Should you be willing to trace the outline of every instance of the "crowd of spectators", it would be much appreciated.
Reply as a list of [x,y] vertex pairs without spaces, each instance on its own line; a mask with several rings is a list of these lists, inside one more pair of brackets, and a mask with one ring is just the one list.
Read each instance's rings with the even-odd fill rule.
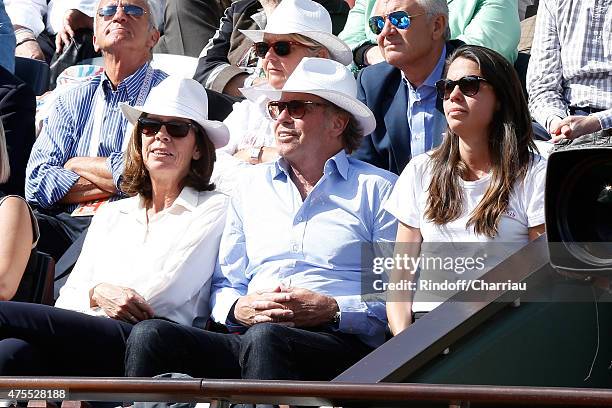
[[[376,252],[383,243],[410,243],[408,254],[418,258],[421,244],[431,242],[527,243],[544,233],[544,186],[547,153],[584,136],[612,130],[612,0],[467,0],[43,0],[0,0],[0,263],[0,375],[153,376],[177,370],[195,377],[315,380],[329,380],[392,336],[408,328],[418,313],[431,311],[404,291],[400,297],[362,296],[363,248]],[[37,59],[56,67],[101,55],[103,69],[69,86],[52,90],[38,137],[35,132],[36,98],[15,67],[16,58]],[[40,250],[71,271],[54,306],[15,302],[28,262]],[[193,79],[170,75],[151,63],[155,52],[191,57],[194,64]],[[522,20],[534,6],[538,8],[530,51],[517,59]],[[414,280],[414,270],[390,270],[390,281]],[[530,57],[526,73],[518,64]]]

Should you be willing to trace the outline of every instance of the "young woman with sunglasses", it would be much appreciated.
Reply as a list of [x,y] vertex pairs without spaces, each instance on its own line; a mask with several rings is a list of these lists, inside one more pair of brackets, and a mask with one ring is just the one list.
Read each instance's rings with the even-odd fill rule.
[[160,318],[187,325],[205,323],[208,318],[209,289],[225,219],[228,197],[215,191],[210,179],[215,159],[215,149],[224,145],[230,137],[223,123],[207,120],[207,96],[203,86],[191,79],[168,77],[152,90],[143,106],[120,105],[123,113],[134,128],[128,149],[121,190],[132,197],[106,204],[96,212],[88,231],[81,254],[54,307],[14,302],[0,302],[0,375],[49,375],[122,376],[126,340],[134,324],[146,319]]
[[334,59],[346,65],[351,62],[351,52],[345,44],[332,34],[332,24],[330,15],[323,6],[310,0],[283,0],[271,14],[265,30],[244,30],[243,33],[254,42],[254,51],[261,60],[265,79],[254,87],[241,89],[247,100],[234,105],[234,110],[224,121],[230,131],[230,143],[220,150],[243,162],[254,164],[272,160],[277,157],[272,126],[265,110],[265,100],[254,89],[281,89],[290,75],[304,57],[317,57]]
[[[442,100],[448,128],[442,144],[434,150],[413,158],[402,173],[386,206],[387,210],[400,220],[395,251],[418,258],[421,242],[475,242],[524,244],[544,233],[544,204],[545,160],[536,154],[529,111],[515,70],[501,55],[487,48],[476,46],[464,46],[457,49],[448,59],[446,65],[446,78],[436,82],[437,93]],[[387,302],[387,313],[392,332],[397,335],[412,322],[412,312],[428,311],[413,307],[413,292],[407,291]],[[392,281],[413,280],[415,275],[409,271],[396,269],[391,276]]]

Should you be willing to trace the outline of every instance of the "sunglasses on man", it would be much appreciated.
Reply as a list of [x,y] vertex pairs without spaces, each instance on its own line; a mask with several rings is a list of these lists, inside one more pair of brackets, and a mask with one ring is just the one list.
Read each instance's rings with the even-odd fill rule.
[[300,100],[293,100],[285,102],[277,101],[273,101],[269,102],[267,106],[269,115],[271,119],[276,120],[285,109],[287,109],[289,116],[294,119],[299,119],[303,118],[306,113],[306,105],[321,106],[327,106],[330,104],[317,102]]
[[457,80],[441,79],[436,82],[435,85],[438,97],[445,100],[449,99],[451,94],[457,85],[459,89],[463,95],[470,97],[476,95],[479,91],[481,82],[488,82],[485,78],[474,75],[468,75]]
[[99,17],[107,17],[114,16],[117,12],[118,8],[121,7],[123,11],[123,13],[129,16],[138,17],[142,16],[147,13],[142,7],[135,5],[129,4],[124,5],[109,5],[98,9],[97,13]]
[[138,119],[138,126],[142,134],[148,136],[154,136],[159,132],[162,126],[165,126],[167,134],[174,138],[182,138],[187,136],[191,128],[195,128],[195,125],[192,123],[176,121],[162,121],[150,118],[142,117]]
[[369,26],[372,32],[377,35],[381,33],[385,25],[385,20],[388,19],[392,25],[399,29],[404,30],[409,28],[411,24],[411,19],[415,17],[424,15],[425,13],[410,15],[405,11],[395,11],[383,16],[372,16],[369,20]]
[[292,41],[278,41],[273,43],[262,42],[258,42],[254,44],[254,48],[256,56],[260,58],[264,58],[271,47],[273,49],[277,56],[288,56],[291,52],[291,46],[306,46],[298,42]]

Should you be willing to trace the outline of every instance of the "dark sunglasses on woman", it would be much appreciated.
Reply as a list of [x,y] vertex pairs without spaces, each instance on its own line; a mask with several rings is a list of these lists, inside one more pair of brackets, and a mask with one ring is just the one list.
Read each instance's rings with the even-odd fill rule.
[[121,7],[124,13],[127,15],[135,17],[139,17],[147,13],[142,7],[136,5],[128,4],[126,5],[120,5],[122,6],[114,5],[110,5],[103,7],[99,8],[97,11],[98,16],[103,17],[109,17],[115,15],[119,7]]
[[321,106],[327,106],[330,104],[310,101],[298,100],[294,100],[285,102],[277,101],[272,101],[268,103],[268,112],[272,120],[276,120],[285,109],[287,109],[289,116],[294,119],[300,119],[306,114],[306,105]]
[[298,42],[292,41],[278,41],[273,43],[262,42],[258,42],[254,44],[254,48],[256,56],[260,58],[264,58],[271,47],[273,48],[275,53],[279,56],[285,56],[291,54],[291,45],[298,46],[306,46]]
[[165,126],[167,134],[174,138],[182,138],[188,135],[190,129],[196,126],[192,123],[176,121],[162,121],[150,118],[138,118],[138,124],[141,134],[148,136],[154,136],[159,132],[162,126]]
[[436,82],[435,85],[438,97],[445,100],[449,99],[451,94],[457,85],[459,86],[459,90],[466,96],[471,97],[475,95],[479,92],[481,82],[488,82],[485,78],[474,75],[468,75],[457,80],[441,79]]
[[410,15],[405,11],[401,11],[401,10],[392,12],[385,16],[372,16],[369,20],[369,26],[372,32],[377,35],[381,33],[383,29],[385,24],[385,20],[388,19],[392,25],[399,29],[405,30],[409,28],[411,24],[411,19],[418,16],[424,15],[425,13]]

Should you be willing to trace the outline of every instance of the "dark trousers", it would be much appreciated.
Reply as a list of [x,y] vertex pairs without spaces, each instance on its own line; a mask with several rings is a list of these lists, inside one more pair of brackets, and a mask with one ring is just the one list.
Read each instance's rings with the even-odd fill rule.
[[124,358],[126,342],[133,325],[109,318],[92,316],[44,305],[15,302],[0,302],[0,376],[46,375],[79,376],[122,376],[124,371]]
[[91,216],[81,217],[72,217],[70,213],[64,212],[55,213],[35,208],[34,213],[38,222],[40,231],[40,238],[37,247],[39,251],[44,252],[52,256],[56,262],[57,262],[70,246],[91,223]]
[[126,352],[126,376],[149,377],[168,372],[181,372],[194,377],[217,378],[236,378],[270,380],[330,380],[370,352],[371,348],[364,344],[354,335],[328,331],[313,331],[282,326],[277,324],[263,323],[252,326],[242,335],[217,333],[159,320],[149,320],[138,323],[134,328],[128,340]]
[[166,2],[164,14],[164,32],[154,49],[154,52],[183,55],[195,57],[199,57],[200,53],[204,47],[213,36],[218,28],[225,9],[230,6],[232,0],[172,0]]

